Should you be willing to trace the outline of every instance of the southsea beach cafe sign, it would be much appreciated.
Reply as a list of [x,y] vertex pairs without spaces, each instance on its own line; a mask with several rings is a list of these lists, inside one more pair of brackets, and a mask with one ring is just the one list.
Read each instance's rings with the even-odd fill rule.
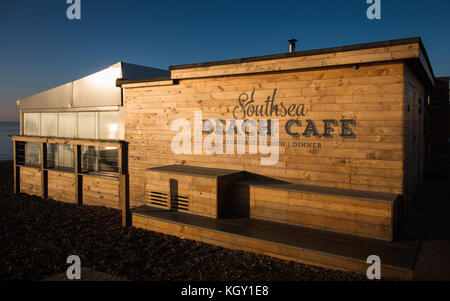
[[258,149],[261,155],[268,155],[268,157],[261,157],[261,165],[273,165],[277,163],[279,158],[279,146],[284,146],[321,148],[321,143],[304,141],[294,142],[279,141],[279,127],[280,119],[287,119],[284,126],[284,132],[294,138],[316,139],[321,138],[333,138],[339,132],[339,136],[343,138],[356,138],[353,128],[356,124],[355,119],[323,119],[319,128],[314,120],[308,118],[311,106],[303,104],[286,104],[282,102],[277,102],[276,97],[277,89],[274,89],[272,95],[267,97],[265,101],[258,104],[254,98],[255,90],[248,94],[244,92],[239,95],[237,104],[232,111],[234,119],[202,119],[202,111],[194,111],[193,126],[193,140],[191,122],[183,118],[174,120],[171,126],[171,131],[179,131],[172,140],[171,145],[173,153],[178,154],[235,154],[235,144],[237,154],[246,154],[246,145],[248,145],[248,154],[257,154]]

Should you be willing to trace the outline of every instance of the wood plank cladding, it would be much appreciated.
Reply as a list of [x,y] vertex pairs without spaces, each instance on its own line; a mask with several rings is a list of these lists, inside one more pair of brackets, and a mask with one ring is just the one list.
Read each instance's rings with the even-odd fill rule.
[[241,204],[245,204],[247,197],[249,201],[249,217],[317,229],[337,232],[390,241],[394,240],[394,208],[397,204],[396,196],[392,195],[387,200],[373,199],[343,195],[337,195],[313,192],[306,190],[282,189],[278,188],[248,185],[243,185],[249,187],[249,197],[242,196]]
[[226,211],[227,201],[225,197],[227,189],[227,185],[231,182],[240,178],[242,173],[234,171],[209,168],[201,168],[192,166],[174,165],[147,169],[146,174],[147,179],[145,188],[146,204],[149,206],[180,211],[197,215],[216,218],[221,217],[221,214]]
[[83,204],[88,205],[103,206],[111,208],[119,209],[120,204],[119,201],[119,180],[111,178],[84,175],[82,186]]
[[48,170],[48,198],[59,201],[64,202],[76,204],[78,203],[76,196],[76,187],[75,174],[71,173],[63,172]]
[[418,43],[410,43],[412,44],[397,45],[393,46],[329,53],[303,56],[260,61],[202,67],[182,69],[176,69],[171,71],[172,79],[181,79],[242,74],[251,74],[264,72],[285,71],[299,69],[323,67],[328,67],[340,65],[352,64],[369,63],[385,61],[401,60],[415,58],[419,58],[421,51]]
[[39,168],[20,166],[20,192],[41,197],[42,195],[41,171]]
[[[111,208],[119,209],[119,193],[120,187],[118,179],[96,176],[82,175],[82,204],[86,205],[103,206]],[[54,200],[70,203],[77,204],[78,202],[76,175],[72,173],[52,170],[45,170],[47,173],[47,179],[46,183],[47,189],[47,197]],[[20,172],[20,192],[41,197],[42,195],[41,170],[38,168],[19,166]]]
[[[404,156],[404,111],[404,62],[387,63],[362,64],[356,69],[350,66],[338,66],[314,70],[302,70],[265,74],[253,74],[192,79],[180,79],[177,84],[166,86],[142,87],[124,87],[125,137],[129,144],[130,206],[145,204],[145,168],[174,164],[240,170],[292,183],[399,194],[403,194]],[[272,97],[276,88],[275,103],[303,105],[308,108],[308,113],[298,118],[302,125],[294,123],[290,126],[291,135],[285,131],[286,123],[298,117],[272,117],[279,119],[279,159],[276,165],[268,166],[261,165],[262,154],[226,154],[174,154],[171,150],[171,141],[178,132],[170,130],[172,123],[181,117],[193,123],[195,111],[201,111],[203,119],[234,119],[233,110],[239,106],[239,98],[242,93],[253,96],[255,104],[263,105],[267,97]],[[308,119],[314,121],[320,136],[303,137]],[[353,120],[356,124],[350,126],[355,137],[342,137],[342,120]],[[335,120],[338,124],[333,126],[332,138],[324,137],[324,120]],[[294,138],[291,134],[299,132],[299,136]]]

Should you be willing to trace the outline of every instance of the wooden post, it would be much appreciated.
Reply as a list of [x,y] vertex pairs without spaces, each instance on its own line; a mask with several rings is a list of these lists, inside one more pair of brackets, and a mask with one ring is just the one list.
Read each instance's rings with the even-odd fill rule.
[[118,162],[119,184],[119,200],[120,206],[122,213],[122,227],[126,227],[130,225],[129,199],[128,196],[128,185],[127,160],[127,148],[123,141],[120,145],[118,155]]
[[40,160],[41,180],[41,197],[44,199],[48,198],[47,197],[48,187],[48,174],[46,169],[47,165],[46,160],[47,147],[47,143],[43,142],[41,142],[40,155]]
[[74,145],[75,147],[74,151],[75,155],[75,164],[74,168],[75,178],[75,187],[76,185],[75,194],[75,199],[77,203],[77,204],[81,205],[83,202],[83,194],[82,196],[83,188],[83,178],[81,174],[81,145]]
[[129,210],[128,195],[127,191],[128,183],[128,175],[124,174],[120,174],[119,184],[120,189],[119,193],[120,203],[122,214],[122,227],[126,227],[130,225],[130,215]]
[[14,184],[14,194],[16,194],[20,192],[20,168],[21,167],[17,166],[17,144],[16,140],[13,139],[13,158]]

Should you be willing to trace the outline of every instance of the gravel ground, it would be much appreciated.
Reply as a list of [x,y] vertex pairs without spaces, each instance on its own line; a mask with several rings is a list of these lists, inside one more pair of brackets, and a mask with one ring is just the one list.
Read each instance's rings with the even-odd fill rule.
[[72,205],[22,194],[14,195],[12,191],[13,183],[13,174],[12,161],[0,161],[0,280],[41,280],[65,272],[68,266],[65,259],[70,255],[75,254],[81,258],[81,265],[117,277],[133,280],[251,280],[262,281],[285,280],[366,280],[365,276],[350,272],[337,271],[281,260],[267,256],[246,252],[230,250],[208,244],[135,228],[122,228],[120,211],[103,207]]

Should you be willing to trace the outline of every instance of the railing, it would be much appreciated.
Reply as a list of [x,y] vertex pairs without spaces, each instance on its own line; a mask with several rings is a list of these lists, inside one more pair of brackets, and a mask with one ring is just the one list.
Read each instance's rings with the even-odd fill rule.
[[129,223],[128,193],[127,146],[127,142],[120,140],[102,140],[61,138],[29,136],[12,136],[13,144],[14,168],[14,193],[20,193],[20,167],[22,166],[35,168],[40,170],[41,174],[41,198],[48,198],[48,172],[53,170],[71,173],[75,175],[75,199],[79,205],[83,203],[83,189],[82,185],[84,176],[93,176],[107,178],[116,178],[119,182],[119,207],[122,211],[122,224],[126,227]]

